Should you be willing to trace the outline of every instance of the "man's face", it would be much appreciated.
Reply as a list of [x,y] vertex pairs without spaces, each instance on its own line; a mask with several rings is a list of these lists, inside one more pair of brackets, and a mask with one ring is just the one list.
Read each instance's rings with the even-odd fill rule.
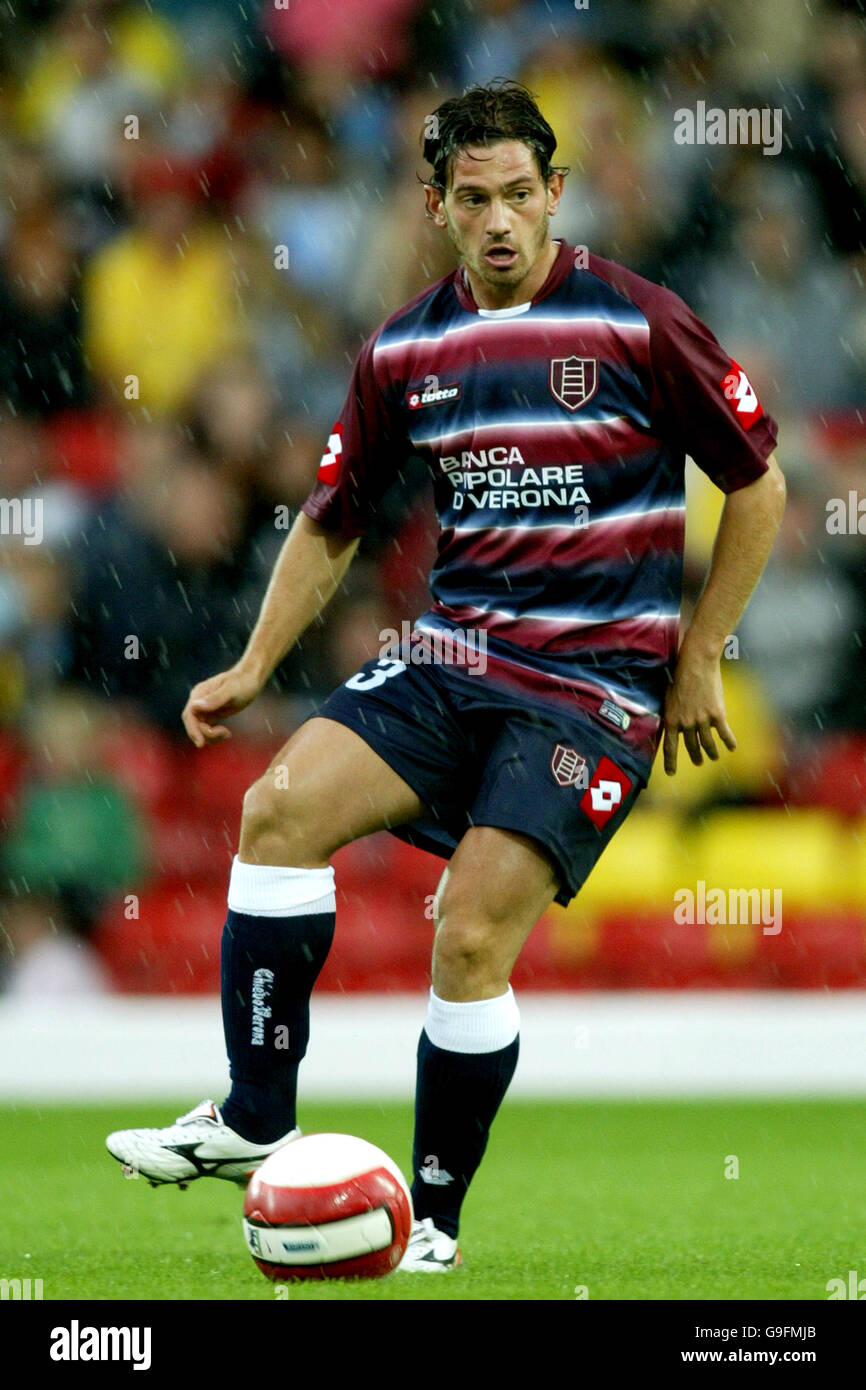
[[444,195],[430,185],[425,186],[428,211],[438,226],[446,228],[459,258],[473,277],[481,281],[495,296],[510,297],[538,263],[549,244],[549,217],[556,211],[562,191],[562,174],[551,174],[548,184],[543,183],[534,152],[520,141],[508,140],[489,146],[470,147],[453,158],[449,186]]

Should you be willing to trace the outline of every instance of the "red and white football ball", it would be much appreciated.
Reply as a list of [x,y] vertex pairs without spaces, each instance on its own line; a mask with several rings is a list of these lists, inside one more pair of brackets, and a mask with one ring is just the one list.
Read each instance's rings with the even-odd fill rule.
[[413,1217],[411,1195],[400,1169],[382,1150],[360,1138],[339,1134],[311,1134],[291,1141],[270,1155],[250,1179],[244,1205],[243,1229],[248,1249],[260,1270],[273,1281],[339,1278],[376,1278],[390,1273],[399,1263],[407,1246]]

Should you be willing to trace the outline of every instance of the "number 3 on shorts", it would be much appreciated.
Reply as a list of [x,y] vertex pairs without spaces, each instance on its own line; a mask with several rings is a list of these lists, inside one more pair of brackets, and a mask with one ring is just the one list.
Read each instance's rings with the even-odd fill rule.
[[344,683],[346,688],[357,690],[371,690],[381,685],[388,679],[406,670],[406,664],[399,660],[388,658],[381,658],[377,663],[378,668],[367,672],[361,671],[349,679]]

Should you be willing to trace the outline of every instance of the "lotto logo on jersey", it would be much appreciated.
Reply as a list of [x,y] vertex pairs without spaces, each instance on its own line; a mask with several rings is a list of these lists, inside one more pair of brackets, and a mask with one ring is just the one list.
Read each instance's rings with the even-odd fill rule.
[[410,390],[407,394],[406,400],[410,409],[415,410],[459,399],[461,395],[461,383],[453,382],[440,386],[436,377],[428,379],[424,386]]
[[329,485],[336,482],[339,472],[343,449],[342,436],[342,424],[338,422],[329,437],[326,449],[321,459],[317,475],[318,480]]
[[622,804],[632,787],[632,782],[608,757],[602,757],[590,782],[587,790],[580,803],[581,808],[598,829],[602,829],[608,820]]
[[721,384],[725,398],[730,402],[738,420],[747,431],[763,416],[763,409],[745,371],[731,358],[731,369],[722,380]]

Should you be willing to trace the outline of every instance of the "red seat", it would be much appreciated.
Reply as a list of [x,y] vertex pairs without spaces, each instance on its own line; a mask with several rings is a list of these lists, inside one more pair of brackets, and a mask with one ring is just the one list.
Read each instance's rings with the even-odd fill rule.
[[161,879],[174,878],[221,887],[224,896],[227,890],[232,860],[237,847],[237,838],[225,824],[214,824],[213,820],[180,809],[163,811],[150,819],[149,836],[149,849],[152,872]]
[[384,992],[402,990],[416,991],[429,989],[433,923],[418,912],[416,902],[395,891],[390,884],[368,882],[360,892],[337,888],[337,926],[332,950],[316,988],[334,993],[361,990]]
[[119,459],[122,443],[118,422],[110,413],[98,410],[64,411],[52,417],[46,425],[51,448],[55,460],[54,469],[55,476],[97,496],[112,492],[119,481]]
[[27,763],[26,752],[16,739],[6,734],[0,734],[0,817],[5,822],[14,815],[16,802],[25,774]]
[[784,798],[789,804],[823,807],[851,816],[866,812],[866,736],[842,734],[828,736],[803,753],[792,766],[784,782]]
[[387,832],[383,831],[363,838],[341,848],[333,857],[333,862],[337,887],[363,893],[366,884],[388,884],[395,893],[403,894],[416,899],[419,911],[423,914],[437,887],[445,867],[445,861],[437,856],[415,848],[406,844]]
[[[153,794],[147,803],[150,825],[151,862],[156,873],[165,876],[207,881],[226,889],[233,854],[237,851],[245,791],[267,766],[272,751],[260,745],[230,742],[201,750],[169,741],[170,753],[162,783],[149,787]],[[155,770],[144,749],[143,766],[137,776],[154,777]],[[132,770],[137,766],[134,747],[128,761]]]
[[833,989],[866,986],[866,921],[858,913],[830,910],[822,914],[795,912],[785,916],[779,935],[760,935],[756,965],[761,983],[771,987]]
[[522,950],[512,973],[511,982],[515,990],[549,991],[582,988],[586,983],[584,966],[575,962],[563,960],[561,951],[555,949],[551,937],[557,925],[550,916],[544,914],[536,924]]
[[226,915],[225,890],[200,888],[192,890],[187,883],[175,881],[163,883],[139,894],[137,907],[138,918],[127,919],[127,899],[114,900],[105,910],[94,934],[93,941],[109,971],[115,987],[122,992],[187,994],[218,991],[221,934]]
[[230,740],[199,750],[190,745],[184,751],[185,770],[190,794],[194,799],[199,812],[239,823],[244,795],[248,788],[263,775],[279,748],[275,745],[240,739],[233,736]]
[[597,952],[590,968],[594,981],[608,987],[637,987],[641,988],[698,986],[722,982],[711,957],[706,926],[675,923],[670,912],[644,912],[605,916],[600,925]]
[[448,862],[436,854],[409,845],[389,833],[384,837],[388,842],[388,869],[392,881],[401,885],[409,892],[415,891],[424,901],[435,893]]
[[99,765],[111,774],[145,811],[155,813],[172,805],[176,796],[179,783],[178,773],[177,746],[167,735],[150,726],[130,721],[112,724],[100,734],[98,748]]

